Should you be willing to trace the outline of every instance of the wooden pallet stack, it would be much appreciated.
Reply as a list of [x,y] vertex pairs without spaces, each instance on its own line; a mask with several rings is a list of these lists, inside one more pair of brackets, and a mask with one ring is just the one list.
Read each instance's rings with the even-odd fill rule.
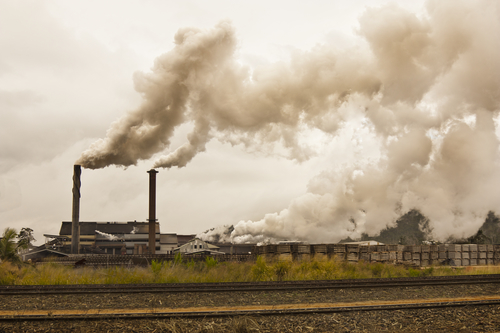
[[440,244],[438,247],[438,262],[442,262],[448,259],[447,255],[448,244]]
[[361,260],[365,262],[370,262],[371,258],[371,254],[372,252],[369,245],[361,245],[359,248],[359,260]]
[[253,254],[259,256],[259,255],[263,255],[265,254],[265,250],[264,252],[265,247],[263,246],[253,246],[252,248],[252,252]]
[[[404,248],[404,246],[400,245],[387,245],[387,246],[389,253],[389,258],[390,262],[395,263],[397,263],[400,257],[401,259],[402,257],[402,251]],[[401,252],[401,256],[397,255]]]
[[281,254],[290,253],[292,252],[291,245],[287,244],[278,244],[276,249],[277,253]]
[[468,244],[462,244],[461,255],[462,253],[462,266],[470,266],[470,245]]
[[447,251],[447,259],[449,259],[449,263],[454,265],[457,266],[462,266],[462,245],[458,244],[448,244]]
[[[318,259],[334,258],[351,262],[357,262],[361,260],[365,262],[404,264],[423,267],[445,263],[449,265],[460,266],[493,265],[500,265],[500,245],[482,244],[451,244],[429,245],[370,245],[348,244],[270,244],[262,246],[255,246],[251,255],[213,255],[219,261],[243,261],[254,260],[257,255],[265,256],[269,260],[310,260],[313,254]],[[163,261],[172,261],[176,258],[174,254],[140,255],[89,255],[72,256],[55,259],[39,259],[40,263],[52,261],[65,265],[74,265],[76,261],[85,258],[87,266],[102,267],[112,265],[149,265],[152,260]],[[204,260],[206,255],[189,255],[189,260]]]
[[410,254],[406,257],[410,259],[406,261],[410,264],[417,266],[421,266],[421,257],[422,249],[420,245],[411,245],[406,247],[406,251]]
[[276,247],[276,255],[280,261],[289,261],[293,260],[291,244],[278,244]]
[[403,245],[393,245],[395,246],[396,258],[396,263],[400,263],[404,262],[404,252],[405,246]]
[[327,252],[330,258],[334,257],[338,259],[339,260],[345,260],[347,251],[346,248],[346,244],[328,244],[327,247]]
[[299,254],[310,254],[311,252],[310,245],[308,244],[293,244],[295,245],[291,245],[291,247],[292,253]]
[[478,244],[478,265],[486,265],[487,263],[487,245],[485,244]]
[[327,259],[327,245],[325,244],[315,244],[311,245],[311,252],[314,254],[314,258],[318,260],[323,260]]
[[296,245],[292,245],[292,253],[294,257],[294,259],[299,260],[310,260],[311,256],[311,246],[308,244],[294,244]]
[[312,250],[312,252],[315,254],[326,254],[327,252],[327,245],[325,244],[313,244],[312,246],[311,244]]
[[430,250],[429,253],[429,263],[432,265],[438,264],[439,262],[439,245],[429,245]]
[[346,247],[346,259],[349,261],[358,261],[359,259],[359,247],[361,247],[357,244],[347,244]]
[[430,245],[421,245],[421,260],[420,265],[423,266],[429,266],[430,262]]
[[266,259],[271,260],[275,259],[275,258],[277,254],[277,245],[275,244],[268,244],[264,246],[264,255]]
[[476,266],[478,263],[477,258],[478,260],[478,248],[477,244],[469,244],[469,262],[470,266]]
[[370,246],[364,246],[364,247],[367,251],[369,255],[369,261],[373,263],[380,262],[388,262],[389,260],[389,254],[388,249],[386,245],[372,245]]
[[389,254],[387,245],[376,245],[377,252],[379,253],[381,262],[388,262],[389,260]]
[[487,244],[487,265],[493,265],[494,263],[494,245],[492,244]]
[[303,244],[283,245],[279,244],[277,245],[268,245],[255,248],[254,254],[260,255],[265,254],[266,258],[273,259],[285,255],[294,259],[310,259],[312,255],[317,259],[335,258],[352,262],[362,261],[375,263],[379,262],[384,263],[399,263],[416,266],[424,266],[435,265],[443,263],[456,266],[496,265],[500,263],[500,245],[482,244],[451,244],[429,245],[370,245],[348,244]]
[[494,252],[493,263],[495,265],[499,265],[500,263],[500,245],[496,244],[492,246],[494,247]]

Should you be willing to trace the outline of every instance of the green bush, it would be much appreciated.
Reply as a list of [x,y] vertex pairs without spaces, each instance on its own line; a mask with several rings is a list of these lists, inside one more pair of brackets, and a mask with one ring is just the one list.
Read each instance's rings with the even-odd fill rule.
[[156,276],[160,274],[162,269],[162,262],[160,262],[156,260],[152,260],[151,264],[151,268],[154,275]]
[[217,266],[218,263],[217,260],[212,257],[207,256],[205,260],[206,268],[209,269],[214,267]]
[[410,277],[420,277],[421,275],[421,270],[416,269],[409,267],[408,269],[408,273]]
[[0,265],[0,285],[14,285],[18,278],[18,268],[10,263],[8,262],[1,262]]
[[182,258],[182,254],[179,252],[175,254],[174,261],[174,265],[178,265],[182,264],[183,259]]
[[374,278],[375,277],[382,277],[382,273],[384,269],[384,265],[381,263],[376,263],[372,265],[371,266],[371,270]]
[[283,281],[290,271],[291,269],[291,263],[287,261],[280,261],[274,265],[273,268],[275,276],[277,281]]
[[253,266],[251,271],[253,277],[253,281],[269,281],[271,276],[272,276],[272,268],[268,267],[263,257],[262,256],[258,256],[256,260],[256,262]]

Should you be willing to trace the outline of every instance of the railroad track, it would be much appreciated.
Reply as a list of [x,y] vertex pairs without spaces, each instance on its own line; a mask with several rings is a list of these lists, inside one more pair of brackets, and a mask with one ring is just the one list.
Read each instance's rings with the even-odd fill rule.
[[109,319],[156,319],[179,318],[195,318],[249,316],[290,315],[338,313],[373,311],[406,310],[443,308],[473,306],[487,306],[500,304],[500,298],[494,297],[486,297],[443,299],[428,299],[407,301],[363,302],[324,304],[298,304],[263,306],[218,307],[208,308],[182,308],[178,309],[164,308],[142,309],[104,309],[32,311],[0,311],[0,322],[13,321],[35,321],[80,320],[91,321]]
[[0,296],[7,295],[74,294],[133,293],[189,293],[212,292],[243,292],[293,290],[332,289],[367,288],[380,288],[447,285],[484,284],[500,283],[500,274],[490,275],[479,275],[412,278],[398,278],[343,280],[301,281],[268,282],[246,283],[215,283],[163,284],[107,285],[54,285],[32,286],[0,286]]

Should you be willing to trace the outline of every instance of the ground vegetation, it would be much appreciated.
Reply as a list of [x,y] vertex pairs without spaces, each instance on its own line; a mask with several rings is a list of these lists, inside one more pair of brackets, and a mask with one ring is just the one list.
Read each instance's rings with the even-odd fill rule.
[[423,268],[385,263],[374,263],[360,262],[352,263],[334,258],[296,261],[281,260],[267,261],[262,257],[250,262],[218,262],[213,258],[209,257],[203,262],[180,259],[162,262],[154,261],[148,266],[135,266],[130,267],[120,266],[101,268],[65,266],[53,263],[45,263],[41,265],[34,265],[28,264],[18,265],[7,262],[0,263],[0,285],[57,285],[80,284],[129,284],[152,283],[195,283],[228,282],[282,281],[305,280],[358,279],[378,278],[436,276],[470,274],[500,273],[500,267],[492,266],[473,269],[467,268],[440,266]]

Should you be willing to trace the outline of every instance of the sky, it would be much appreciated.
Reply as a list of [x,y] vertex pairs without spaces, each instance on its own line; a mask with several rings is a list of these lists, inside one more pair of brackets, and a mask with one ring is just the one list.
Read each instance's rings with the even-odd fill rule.
[[0,0],[0,228],[33,228],[38,245],[44,241],[43,234],[58,234],[61,222],[71,220],[73,164],[83,164],[80,221],[145,221],[148,214],[148,169],[157,168],[157,215],[162,233],[195,234],[214,227],[236,225],[233,241],[262,241],[267,238],[334,242],[345,236],[379,232],[407,210],[417,208],[430,218],[437,238],[474,233],[487,212],[498,207],[498,102],[498,61],[499,5],[492,1],[333,1],[20,1]]

